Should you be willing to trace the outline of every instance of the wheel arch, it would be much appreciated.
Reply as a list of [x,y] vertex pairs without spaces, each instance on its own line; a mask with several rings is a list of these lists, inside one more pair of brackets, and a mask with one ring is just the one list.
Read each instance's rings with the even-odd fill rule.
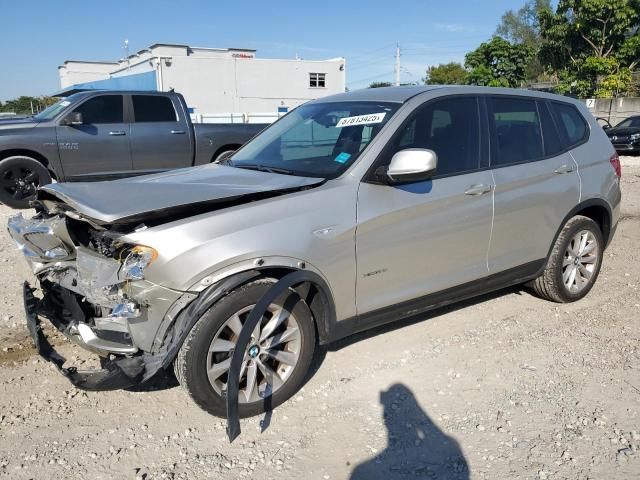
[[613,214],[610,206],[605,200],[598,198],[592,198],[581,202],[567,213],[557,230],[549,249],[547,257],[549,257],[557,239],[567,222],[573,217],[577,215],[581,215],[589,218],[595,221],[600,228],[605,242],[605,246],[608,246],[612,236],[612,222]]
[[[260,279],[269,278],[278,280],[290,273],[303,270],[290,267],[269,266],[264,268],[257,268],[236,272],[217,281],[209,286],[175,315],[165,316],[163,323],[168,322],[158,332],[154,344],[154,351],[164,351],[162,364],[166,367],[171,363],[188,334],[202,314],[229,293],[246,284]],[[321,345],[329,342],[331,331],[331,326],[335,324],[336,317],[334,300],[329,287],[325,280],[318,274],[309,270],[304,270],[312,279],[296,286],[296,291],[308,305],[312,313],[317,337]]]
[[[333,296],[329,287],[325,280],[318,274],[309,270],[305,271],[313,278],[296,286],[295,289],[300,296],[308,305],[312,313],[317,334],[320,344],[325,344],[329,342],[331,326],[335,324],[336,318],[336,311]],[[257,270],[261,277],[274,278],[278,280],[290,273],[301,270],[289,267],[270,267]]]
[[57,178],[57,174],[52,168],[51,163],[47,157],[40,153],[34,150],[26,149],[9,149],[0,151],[0,161],[10,157],[17,156],[24,156],[32,158],[37,161],[44,165],[51,173],[53,178]]
[[243,145],[234,143],[232,143],[222,146],[216,150],[211,158],[210,163],[213,163],[220,155],[226,151],[239,149],[239,148]]

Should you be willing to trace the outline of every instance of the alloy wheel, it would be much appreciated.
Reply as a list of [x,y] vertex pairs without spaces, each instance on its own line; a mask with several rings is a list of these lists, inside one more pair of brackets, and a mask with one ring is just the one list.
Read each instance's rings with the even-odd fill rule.
[[[252,334],[251,340],[244,356],[240,376],[239,403],[255,402],[274,394],[286,381],[299,361],[302,342],[300,327],[295,316],[281,306],[272,304]],[[254,305],[250,305],[240,310],[230,317],[216,333],[208,349],[207,362],[207,373],[209,381],[214,390],[221,396],[225,394],[230,363],[240,332]]]
[[563,282],[568,291],[575,293],[582,291],[586,286],[590,284],[592,278],[595,273],[600,252],[597,240],[594,234],[588,230],[580,230],[570,241],[565,252],[562,265],[562,276]]

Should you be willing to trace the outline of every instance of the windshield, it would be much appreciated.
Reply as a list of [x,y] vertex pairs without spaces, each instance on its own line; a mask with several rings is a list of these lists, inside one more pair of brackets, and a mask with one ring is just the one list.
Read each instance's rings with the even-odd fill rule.
[[632,127],[640,127],[640,117],[632,117],[623,121],[617,125],[616,124],[616,128],[621,127],[625,128]]
[[62,99],[51,105],[33,117],[38,120],[45,121],[51,120],[54,118],[67,107],[71,104],[74,96],[73,95],[69,97]]
[[334,102],[304,105],[292,111],[270,127],[240,150],[231,159],[230,164],[235,167],[269,171],[309,177],[335,178],[347,169],[389,120],[398,108],[400,104],[375,102]]

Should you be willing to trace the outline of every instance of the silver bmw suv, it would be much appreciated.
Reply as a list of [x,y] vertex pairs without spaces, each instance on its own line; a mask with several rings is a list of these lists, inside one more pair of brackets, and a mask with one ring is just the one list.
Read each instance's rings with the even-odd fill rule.
[[[24,284],[26,319],[38,350],[80,388],[99,390],[127,386],[147,380],[160,369],[173,365],[178,379],[198,405],[214,415],[226,416],[225,402],[234,352],[240,351],[237,390],[240,416],[251,416],[282,403],[302,385],[317,347],[360,331],[510,285],[526,284],[542,297],[559,303],[580,300],[593,286],[620,216],[620,165],[612,144],[582,103],[563,97],[521,90],[436,86],[369,89],[324,98],[296,108],[249,142],[227,162],[110,182],[54,184],[39,189],[34,218],[12,217],[7,227],[38,278],[38,287]],[[53,350],[39,324],[44,317],[67,337],[101,356],[104,369],[85,373],[65,366],[65,359]],[[290,272],[306,273],[263,308],[255,326],[244,328],[253,309]],[[238,343],[244,331],[249,341]]]

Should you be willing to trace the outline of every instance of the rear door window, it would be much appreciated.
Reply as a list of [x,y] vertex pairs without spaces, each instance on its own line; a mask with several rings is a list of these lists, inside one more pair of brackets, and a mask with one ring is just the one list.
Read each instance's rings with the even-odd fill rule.
[[570,148],[582,143],[586,138],[588,134],[588,128],[586,122],[582,116],[574,106],[557,102],[553,102],[551,105],[558,121],[560,130],[564,135],[567,142],[567,147]]
[[553,156],[563,151],[565,147],[564,146],[559,132],[553,117],[550,112],[547,102],[539,101],[538,104],[541,120],[544,145],[545,156]]
[[106,124],[123,123],[123,95],[101,95],[88,100],[75,109],[74,111],[82,114],[82,119],[84,124]]
[[492,133],[492,166],[497,167],[538,160],[544,157],[543,142],[539,115],[535,100],[504,96],[489,98],[490,114],[490,126]]
[[170,98],[162,96],[144,95],[132,95],[135,123],[152,122],[177,122],[177,116],[172,102]]

